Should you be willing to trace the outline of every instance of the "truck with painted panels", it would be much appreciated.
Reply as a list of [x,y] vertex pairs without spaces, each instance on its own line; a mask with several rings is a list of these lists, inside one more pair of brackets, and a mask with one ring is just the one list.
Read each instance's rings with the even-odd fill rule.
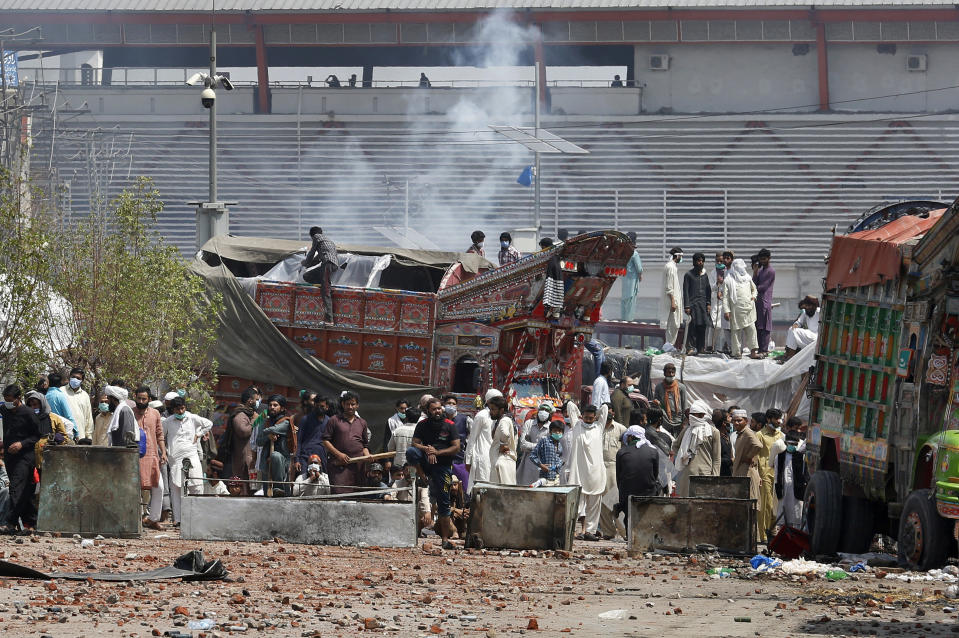
[[959,214],[956,203],[950,206],[932,202],[911,202],[875,211],[855,225],[849,234],[834,237],[825,281],[815,365],[808,389],[811,401],[806,460],[811,477],[806,492],[804,517],[814,554],[867,552],[877,532],[897,539],[900,558],[912,568],[926,569],[942,565],[956,550],[959,531],[959,273]]

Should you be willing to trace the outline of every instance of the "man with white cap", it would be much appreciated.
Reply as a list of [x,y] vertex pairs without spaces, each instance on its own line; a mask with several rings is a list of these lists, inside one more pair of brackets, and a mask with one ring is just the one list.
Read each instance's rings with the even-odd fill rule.
[[680,434],[673,442],[672,451],[676,467],[681,468],[677,483],[677,494],[683,498],[689,495],[689,476],[719,476],[721,461],[721,440],[720,433],[711,422],[711,410],[704,400],[695,400],[690,408],[688,422]]
[[110,445],[118,447],[135,446],[139,439],[139,429],[132,408],[127,404],[128,395],[127,390],[119,386],[107,385],[104,390],[112,417],[108,430],[110,438]]
[[[201,494],[202,488],[201,464],[197,443],[201,437],[212,429],[212,421],[187,411],[184,399],[178,396],[170,402],[171,415],[163,420],[163,429],[168,451],[168,463],[171,486],[170,493],[174,525],[178,526],[180,522],[180,509],[182,493],[184,488],[191,494]],[[188,478],[184,480],[184,467],[189,460]]]
[[656,447],[647,440],[645,430],[642,426],[633,425],[628,428],[623,436],[624,445],[617,452],[615,461],[616,481],[619,493],[619,502],[613,508],[613,517],[618,520],[619,512],[627,512],[627,525],[629,496],[656,496],[660,494],[662,487],[658,478],[660,470],[659,461],[660,454]]
[[167,417],[172,415],[171,407],[170,406],[170,402],[180,396],[176,391],[170,391],[165,394],[163,398],[163,405],[164,409],[161,412],[161,416]]
[[[749,498],[754,501],[754,507],[757,511],[761,496],[761,477],[759,471],[759,457],[762,447],[756,435],[748,425],[748,412],[743,409],[734,409],[732,413],[732,422],[737,435],[734,448],[733,476],[740,477],[746,477],[750,478]],[[760,538],[757,518],[757,539]]]
[[[488,406],[483,408],[474,417],[471,428],[464,460],[469,476],[469,492],[477,482],[482,481],[487,482],[490,478],[491,467],[490,460],[490,450],[492,443],[493,423]],[[503,397],[502,392],[496,389],[489,389],[484,396],[484,404],[494,397]]]

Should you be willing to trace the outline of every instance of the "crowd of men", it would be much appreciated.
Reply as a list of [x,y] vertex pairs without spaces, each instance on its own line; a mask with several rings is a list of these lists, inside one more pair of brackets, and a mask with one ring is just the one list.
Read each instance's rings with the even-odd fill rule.
[[420,529],[432,528],[448,548],[452,538],[464,536],[472,487],[480,482],[538,487],[562,485],[580,485],[580,538],[588,541],[626,535],[621,516],[631,495],[687,495],[692,476],[749,476],[751,496],[758,502],[758,535],[762,540],[781,514],[785,524],[798,525],[806,477],[802,460],[804,429],[798,418],[783,422],[783,413],[775,408],[749,415],[737,406],[710,407],[701,401],[692,401],[669,363],[651,401],[636,392],[635,380],[625,375],[615,381],[607,362],[592,386],[591,400],[581,407],[573,400],[558,406],[546,401],[525,413],[512,407],[498,389],[485,392],[482,409],[472,416],[460,412],[456,395],[422,396],[416,405],[401,399],[386,424],[386,455],[370,455],[371,428],[360,414],[360,396],[347,389],[335,401],[304,389],[294,410],[280,394],[265,399],[254,385],[244,390],[237,404],[218,408],[209,419],[189,411],[184,391],[170,391],[158,399],[147,385],[128,390],[123,380],[115,380],[91,396],[84,388],[84,370],[72,369],[68,377],[53,372],[28,393],[15,383],[2,389],[3,460],[0,466],[0,520],[6,533],[29,532],[36,526],[38,485],[43,469],[43,450],[50,445],[97,445],[139,449],[139,486],[143,492],[143,524],[154,529],[180,525],[182,494],[221,496],[310,496],[333,493],[351,497],[417,502]]
[[[711,352],[723,352],[734,358],[741,358],[745,348],[751,358],[760,359],[769,354],[771,344],[773,297],[775,271],[771,263],[771,252],[764,248],[750,258],[750,268],[730,250],[715,253],[714,268],[707,269],[705,253],[698,252],[693,255],[693,267],[680,278],[679,266],[684,260],[683,249],[676,247],[671,250],[663,272],[660,323],[666,331],[666,344],[677,344],[680,326],[685,323],[684,341],[687,355]],[[800,314],[788,330],[784,360],[788,360],[801,348],[814,343],[818,333],[819,299],[807,295],[799,304]]]

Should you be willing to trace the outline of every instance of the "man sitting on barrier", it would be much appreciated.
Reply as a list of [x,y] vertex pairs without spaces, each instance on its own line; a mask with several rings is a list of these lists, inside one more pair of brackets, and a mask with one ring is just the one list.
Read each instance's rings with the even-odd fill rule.
[[451,508],[450,491],[452,479],[452,462],[460,447],[460,439],[455,425],[445,418],[441,401],[434,398],[427,403],[427,418],[417,425],[411,445],[406,452],[409,465],[415,467],[421,479],[428,482],[430,495],[436,503],[438,519],[436,525],[444,549],[451,549],[452,545],[449,540],[454,531],[451,519]]

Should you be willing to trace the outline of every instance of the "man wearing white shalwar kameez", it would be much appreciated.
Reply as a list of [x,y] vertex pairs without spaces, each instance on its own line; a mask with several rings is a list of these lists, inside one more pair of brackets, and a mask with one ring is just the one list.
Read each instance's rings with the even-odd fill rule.
[[678,265],[682,260],[683,254],[681,248],[676,247],[670,250],[671,257],[665,264],[662,279],[660,322],[660,327],[666,330],[666,343],[674,344],[678,336],[679,328],[682,322],[683,305],[682,292],[682,282],[678,273]]
[[539,479],[540,468],[530,460],[530,456],[540,440],[549,436],[549,428],[554,409],[552,402],[544,402],[539,407],[534,417],[525,421],[518,445],[518,451],[521,455],[517,470],[517,485],[530,485]]
[[198,444],[201,437],[212,430],[212,421],[186,411],[185,402],[180,396],[170,402],[171,415],[162,422],[168,453],[168,465],[169,469],[171,506],[174,524],[180,523],[181,500],[184,481],[183,470],[184,461],[189,460],[190,465],[186,489],[192,495],[202,494],[202,478]]
[[758,344],[756,328],[756,313],[755,300],[758,294],[755,284],[746,269],[745,262],[741,259],[734,259],[730,271],[725,274],[723,285],[723,307],[724,317],[728,320],[730,329],[731,353],[734,358],[741,358],[743,343],[740,339],[740,332],[745,333],[745,344],[754,354],[758,349]]
[[787,359],[804,347],[815,343],[819,333],[819,302],[817,298],[812,296],[807,296],[798,304],[801,312],[797,319],[788,330],[786,341],[786,355]]
[[517,434],[516,427],[511,417],[506,414],[507,406],[505,398],[501,397],[494,397],[487,404],[491,419],[494,424],[492,429],[490,451],[490,482],[506,485],[516,485],[516,460]]
[[571,421],[575,424],[570,432],[569,471],[566,483],[570,485],[580,485],[581,489],[579,516],[583,522],[583,539],[592,541],[599,540],[598,529],[601,512],[602,499],[606,488],[606,472],[603,453],[604,439],[604,425],[607,420],[608,406],[604,405],[597,410],[595,406],[589,405],[584,408],[581,417],[577,407],[570,402],[569,409]]
[[806,484],[805,467],[804,463],[805,441],[800,439],[798,432],[791,431],[783,438],[776,441],[771,449],[775,491],[778,498],[777,519],[784,514],[783,523],[788,526],[800,528],[802,520],[803,500]]
[[711,289],[710,320],[710,335],[708,341],[709,345],[717,352],[723,352],[729,350],[729,323],[723,312],[723,283],[726,273],[726,268],[723,253],[717,253],[714,268],[709,269],[708,276]]
[[[490,462],[490,448],[492,444],[493,422],[488,407],[485,407],[474,416],[470,431],[465,454],[464,462],[469,473],[469,492],[478,481],[488,482],[490,478],[491,467]],[[484,396],[484,403],[496,396],[502,397],[502,393],[495,389],[489,389]]]

